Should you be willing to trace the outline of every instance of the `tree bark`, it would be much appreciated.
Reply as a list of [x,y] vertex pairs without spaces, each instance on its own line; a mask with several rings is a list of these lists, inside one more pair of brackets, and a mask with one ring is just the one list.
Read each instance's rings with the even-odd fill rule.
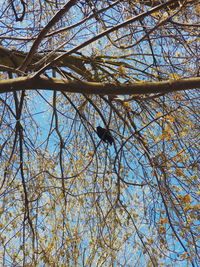
[[128,95],[137,94],[135,95],[158,93],[167,93],[184,90],[191,89],[200,89],[200,77],[192,78],[188,78],[176,80],[172,80],[157,82],[136,82],[128,85],[126,84],[106,84],[97,82],[69,81],[65,79],[50,78],[42,77],[37,77],[29,76],[27,77],[21,77],[13,79],[1,80],[0,83],[0,93],[11,92],[22,90],[22,89],[27,90],[41,89],[46,90],[55,90],[64,92],[81,93],[91,94],[112,95]]

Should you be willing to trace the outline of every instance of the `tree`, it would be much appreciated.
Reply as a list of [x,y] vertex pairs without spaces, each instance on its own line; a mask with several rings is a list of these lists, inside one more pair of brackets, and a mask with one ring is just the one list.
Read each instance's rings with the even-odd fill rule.
[[[199,167],[199,91],[200,85],[199,70],[199,8],[198,1],[179,1],[175,0],[163,1],[95,1],[80,1],[70,0],[65,3],[61,1],[26,1],[1,2],[0,91],[0,127],[1,135],[0,140],[1,180],[0,184],[1,246],[0,255],[4,266],[37,266],[41,265],[56,266],[180,266],[188,264],[198,267],[199,253],[198,241],[199,229],[199,191],[198,187]],[[98,125],[109,128],[115,141],[113,146],[100,142],[95,130]]]

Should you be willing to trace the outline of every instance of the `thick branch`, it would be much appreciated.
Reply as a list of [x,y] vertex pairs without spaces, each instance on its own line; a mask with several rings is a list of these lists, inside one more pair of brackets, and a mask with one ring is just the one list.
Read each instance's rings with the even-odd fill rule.
[[130,95],[135,94],[142,95],[140,94],[163,93],[167,93],[171,92],[184,90],[189,89],[200,89],[200,77],[183,79],[177,80],[171,80],[159,82],[136,82],[132,84],[108,84],[93,82],[70,81],[63,79],[29,76],[31,77],[22,77],[14,79],[0,80],[0,93],[10,92],[17,91],[24,89],[29,90],[37,89],[50,90],[55,90],[64,92],[83,93],[87,94],[118,95]]

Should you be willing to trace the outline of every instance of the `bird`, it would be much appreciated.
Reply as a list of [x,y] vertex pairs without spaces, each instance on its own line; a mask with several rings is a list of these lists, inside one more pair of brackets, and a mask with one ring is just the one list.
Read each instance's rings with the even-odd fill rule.
[[111,146],[112,144],[114,141],[114,140],[109,130],[101,127],[99,125],[97,128],[96,126],[97,132],[97,136],[98,134],[99,138],[105,142],[110,144]]

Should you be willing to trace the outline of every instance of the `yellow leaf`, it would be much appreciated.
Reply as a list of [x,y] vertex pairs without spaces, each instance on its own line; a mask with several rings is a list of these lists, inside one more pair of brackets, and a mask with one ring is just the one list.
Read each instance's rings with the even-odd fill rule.
[[174,122],[175,120],[175,118],[169,115],[167,115],[166,118],[169,122]]
[[[197,175],[193,175],[192,174],[191,179],[197,180],[198,178],[198,176]],[[198,193],[200,196],[200,191]]]
[[161,217],[158,223],[163,224],[167,223],[168,221],[166,217]]
[[191,209],[191,205],[190,204],[186,204],[188,205],[184,206],[183,210],[186,211],[190,210]]
[[161,225],[158,230],[159,233],[161,234],[165,234],[166,232],[166,228],[162,225]]
[[187,258],[187,254],[185,253],[183,254],[181,254],[181,259],[183,260]]
[[176,175],[180,177],[185,175],[183,171],[180,169],[176,169],[175,172]]
[[158,112],[156,115],[156,118],[158,118],[164,115],[163,114],[162,112]]
[[182,200],[182,203],[190,203],[191,201],[191,196],[188,194],[184,196]]

